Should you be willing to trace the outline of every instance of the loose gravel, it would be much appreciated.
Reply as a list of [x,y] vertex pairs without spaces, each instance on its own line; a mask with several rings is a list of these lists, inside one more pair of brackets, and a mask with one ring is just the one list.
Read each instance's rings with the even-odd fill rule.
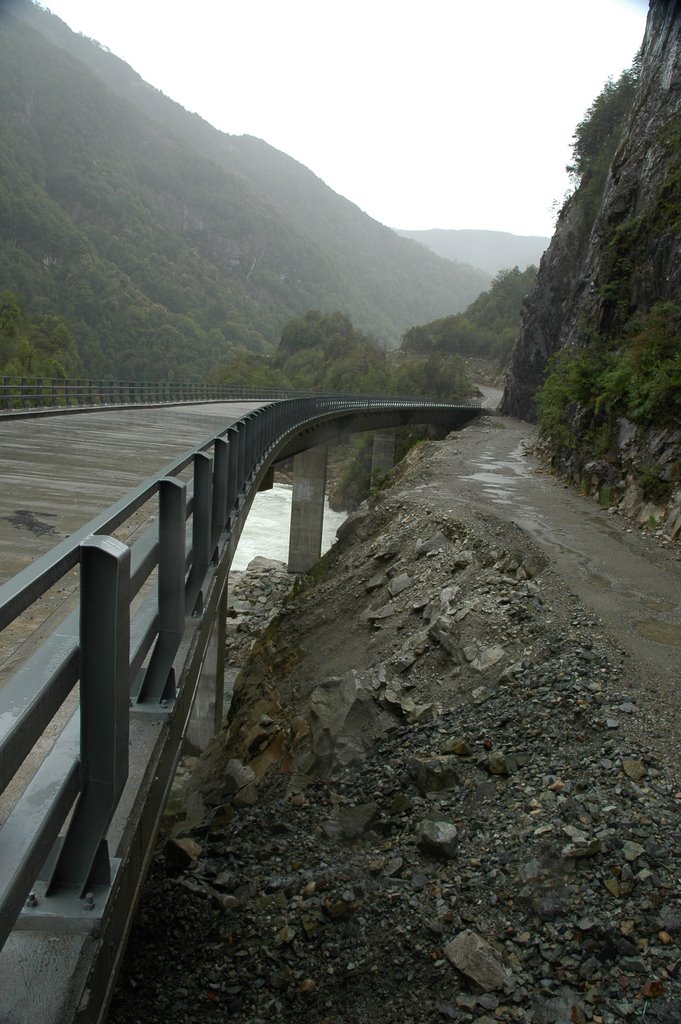
[[281,567],[261,564],[241,579],[229,641],[241,666],[228,726],[200,760],[187,765],[144,891],[108,1024],[298,1022],[305,1024],[422,1024],[439,1021],[598,1024],[642,1020],[670,1024],[681,1021],[680,791],[661,757],[643,741],[627,659],[519,528],[489,516],[463,518],[430,504],[423,488],[414,501],[414,484],[428,479],[434,444],[410,456],[394,486],[346,521],[339,546],[286,598],[289,582]]

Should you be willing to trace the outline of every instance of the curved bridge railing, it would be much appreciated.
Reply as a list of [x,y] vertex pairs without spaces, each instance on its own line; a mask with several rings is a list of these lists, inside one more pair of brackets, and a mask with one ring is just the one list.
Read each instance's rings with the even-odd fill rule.
[[[77,1020],[96,1020],[107,1003],[118,966],[110,951],[122,949],[202,674],[215,677],[216,719],[220,722],[228,571],[251,503],[270,466],[294,450],[317,443],[315,437],[335,421],[346,431],[399,421],[461,424],[481,412],[479,406],[379,398],[325,396],[269,402],[179,458],[0,588],[0,630],[4,630],[74,571],[80,576],[73,609],[48,638],[26,656],[0,690],[0,793],[10,785],[56,715],[73,705],[54,744],[10,810],[0,830],[0,944],[5,971],[26,957],[25,943],[29,934],[39,950],[41,938],[66,929],[71,934],[94,935],[110,955],[98,958],[84,941],[82,956],[92,960],[77,976],[87,978],[89,1010]],[[129,545],[114,536],[149,501],[154,503],[154,521]],[[0,991],[7,985],[0,960]]]
[[[298,398],[345,398],[355,400],[360,396],[373,400],[374,396],[343,395],[333,394],[321,390],[204,383],[157,381],[128,381],[20,376],[0,376],[0,412],[17,414],[46,411],[52,412],[85,409],[92,410],[114,406],[159,405],[247,400],[259,401],[286,400]],[[401,402],[417,402],[421,399],[398,395],[386,397]]]
[[203,383],[160,381],[123,381],[103,379],[37,377],[16,375],[0,377],[0,410],[17,412],[46,409],[53,410],[128,405],[173,404],[186,402],[227,401],[239,398],[252,398],[256,400],[265,397],[278,398],[295,397],[290,392],[277,394],[275,390]]

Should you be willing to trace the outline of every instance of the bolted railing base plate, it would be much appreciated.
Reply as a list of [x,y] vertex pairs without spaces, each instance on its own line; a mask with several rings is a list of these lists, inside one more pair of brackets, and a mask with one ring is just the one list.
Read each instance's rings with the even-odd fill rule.
[[111,892],[121,862],[119,858],[110,858],[111,884],[94,884],[85,897],[81,897],[77,889],[62,891],[55,895],[45,896],[47,883],[40,880],[36,882],[32,893],[16,921],[14,928],[25,931],[36,931],[47,930],[57,933],[95,933],[98,929]]

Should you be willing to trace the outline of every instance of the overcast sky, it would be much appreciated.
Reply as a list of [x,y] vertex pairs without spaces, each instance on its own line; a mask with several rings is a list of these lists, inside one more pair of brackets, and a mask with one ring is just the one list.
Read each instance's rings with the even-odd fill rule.
[[522,234],[551,235],[556,201],[561,201],[569,183],[563,168],[569,160],[572,132],[609,76],[616,78],[632,61],[643,39],[647,0],[191,0],[44,0],[44,5],[74,29],[97,40],[133,66],[151,84],[227,133],[256,135],[303,163],[335,190],[386,225],[404,229],[445,228],[497,229]]

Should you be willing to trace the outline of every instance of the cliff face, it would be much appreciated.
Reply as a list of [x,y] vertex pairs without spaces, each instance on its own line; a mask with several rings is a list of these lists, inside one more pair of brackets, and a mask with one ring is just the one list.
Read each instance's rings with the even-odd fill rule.
[[512,356],[511,366],[502,401],[501,411],[509,415],[532,421],[536,419],[534,396],[543,379],[545,369],[550,358],[565,342],[564,328],[586,253],[588,238],[588,226],[585,222],[585,214],[579,204],[571,200],[565,205],[549,247],[542,258],[536,283],[524,302],[521,312],[521,331]]
[[681,0],[652,0],[643,44],[640,76],[632,112],[610,170],[599,209],[590,232],[578,192],[562,210],[552,242],[542,260],[536,286],[524,305],[521,331],[513,357],[502,406],[504,413],[531,420],[537,418],[534,397],[550,357],[565,345],[575,351],[599,339],[615,338],[634,314],[647,312],[655,303],[681,295],[681,237],[678,210],[681,191],[680,150],[681,96]]

